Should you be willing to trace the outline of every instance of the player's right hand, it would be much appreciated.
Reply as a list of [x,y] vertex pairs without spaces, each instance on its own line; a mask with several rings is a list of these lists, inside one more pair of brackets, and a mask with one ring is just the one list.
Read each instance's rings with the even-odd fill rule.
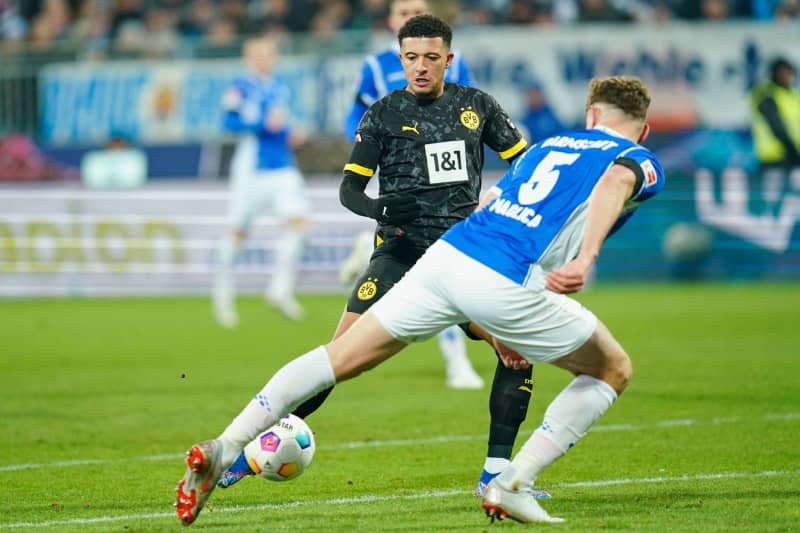
[[530,365],[530,362],[517,352],[508,347],[500,341],[495,338],[492,338],[492,344],[503,365],[507,368],[511,368],[515,370],[527,369]]
[[422,208],[414,195],[406,194],[398,194],[396,195],[384,196],[376,199],[375,219],[382,224],[398,225],[418,218],[422,212]]
[[588,281],[593,261],[585,259],[579,255],[578,257],[569,262],[561,268],[552,270],[547,276],[545,288],[551,291],[562,294],[569,294],[577,292],[583,289]]

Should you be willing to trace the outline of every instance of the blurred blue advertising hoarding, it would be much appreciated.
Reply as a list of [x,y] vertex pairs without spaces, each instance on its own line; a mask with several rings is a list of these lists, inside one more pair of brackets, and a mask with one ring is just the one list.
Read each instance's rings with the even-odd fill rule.
[[[800,24],[770,25],[753,23],[718,25],[677,24],[666,26],[587,26],[553,29],[482,29],[456,35],[455,44],[469,61],[481,87],[493,94],[514,117],[522,111],[521,88],[534,78],[543,84],[558,114],[571,124],[581,121],[587,81],[593,77],[614,74],[635,74],[649,82],[654,94],[652,117],[656,124],[669,128],[703,127],[740,128],[749,125],[748,91],[774,55],[781,54],[800,63]],[[41,140],[54,145],[101,143],[111,132],[122,131],[143,143],[192,142],[220,136],[220,103],[223,90],[240,69],[238,59],[216,60],[85,63],[53,65],[43,70],[41,77]],[[306,55],[285,57],[277,73],[292,87],[292,114],[297,125],[312,131],[340,135],[344,116],[351,100],[362,57],[353,55]]]

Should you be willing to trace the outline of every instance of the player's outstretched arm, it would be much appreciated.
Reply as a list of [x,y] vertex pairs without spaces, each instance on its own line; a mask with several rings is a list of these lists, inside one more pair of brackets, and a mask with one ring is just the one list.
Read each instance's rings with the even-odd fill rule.
[[551,271],[547,278],[546,289],[560,293],[573,293],[582,289],[587,281],[591,268],[599,255],[603,242],[619,216],[627,199],[631,198],[636,182],[636,177],[633,171],[624,166],[618,164],[612,166],[597,183],[588,201],[588,214],[581,247],[577,257],[568,263],[562,268]]

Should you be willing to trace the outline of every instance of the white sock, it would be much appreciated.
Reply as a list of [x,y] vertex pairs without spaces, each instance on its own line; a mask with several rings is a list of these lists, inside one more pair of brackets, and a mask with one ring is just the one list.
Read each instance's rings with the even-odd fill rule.
[[510,463],[509,459],[497,457],[486,457],[483,469],[488,472],[494,474],[499,473],[506,469]]
[[575,378],[553,401],[548,407],[541,425],[522,447],[512,461],[510,466],[497,478],[504,486],[514,489],[524,486],[530,486],[541,471],[559,458],[579,441],[597,420],[616,400],[617,394],[606,382],[586,375],[582,375]]
[[273,276],[268,289],[269,294],[277,299],[286,299],[292,297],[294,291],[297,266],[304,247],[305,232],[294,229],[288,228],[277,244],[275,252],[275,258]]
[[245,445],[307,399],[335,384],[334,374],[325,346],[320,346],[291,361],[278,370],[262,389],[229,425],[219,437],[223,444],[223,462],[231,465]]
[[217,264],[214,283],[214,297],[223,302],[232,302],[235,296],[234,268],[238,247],[234,238],[229,235],[218,242],[217,253]]
[[463,333],[458,326],[451,326],[442,331],[438,335],[438,339],[440,350],[445,361],[448,372],[455,371],[459,371],[465,368],[473,368],[467,355],[466,344]]

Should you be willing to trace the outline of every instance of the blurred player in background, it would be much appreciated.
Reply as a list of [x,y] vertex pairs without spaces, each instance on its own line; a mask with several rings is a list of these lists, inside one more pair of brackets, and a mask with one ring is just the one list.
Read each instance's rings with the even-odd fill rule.
[[[389,290],[444,231],[467,216],[477,206],[480,193],[484,143],[509,162],[523,152],[526,142],[505,112],[490,95],[476,89],[445,82],[445,73],[454,58],[449,50],[452,32],[444,22],[431,15],[412,17],[399,32],[407,88],[394,91],[371,106],[359,124],[354,147],[340,189],[341,202],[354,213],[377,220],[376,248],[366,269],[359,277],[334,335],[338,337]],[[479,496],[488,482],[508,464],[519,427],[525,418],[532,391],[531,368],[507,368],[499,359],[490,397],[490,427],[487,455],[476,492]],[[253,472],[241,454],[239,458],[222,479],[221,486],[229,486]],[[304,419],[320,406],[332,389],[327,389],[297,407],[293,413]],[[364,190],[379,167],[380,193],[377,199],[369,197]],[[471,336],[484,339],[494,347],[493,339],[479,329],[470,329]],[[538,491],[542,498],[550,497],[545,491]]]
[[[345,134],[352,143],[360,120],[371,105],[393,91],[405,88],[408,83],[400,59],[400,47],[396,39],[390,47],[366,58],[362,66],[354,100],[345,121]],[[474,369],[468,357],[464,335],[456,326],[442,332],[438,337],[438,343],[446,365],[446,383],[448,387],[459,389],[481,389],[485,383]],[[373,232],[365,231],[358,235],[351,254],[340,266],[340,282],[350,286],[367,267],[375,245]],[[387,26],[396,34],[411,17],[430,12],[427,0],[390,0]],[[474,81],[458,50],[454,50],[452,63],[445,73],[445,81],[474,87]]]
[[286,223],[275,249],[271,282],[265,292],[265,300],[291,320],[301,320],[304,314],[294,295],[296,268],[303,250],[310,206],[303,178],[298,170],[292,149],[302,142],[302,136],[288,126],[288,89],[271,75],[278,60],[278,49],[272,40],[262,37],[247,39],[243,49],[244,74],[235,80],[224,96],[224,129],[239,136],[231,164],[231,188],[229,204],[230,233],[219,243],[217,259],[218,263],[212,292],[214,316],[220,325],[230,328],[239,324],[235,303],[234,269],[237,253],[255,216],[266,210]]
[[[547,362],[574,375],[548,407],[542,421],[505,470],[488,484],[481,507],[493,518],[512,518],[521,522],[563,522],[549,515],[538,503],[531,486],[539,474],[573,448],[625,390],[632,375],[632,362],[624,349],[593,313],[565,294],[581,291],[607,237],[621,227],[641,204],[664,188],[665,175],[654,154],[639,144],[649,133],[646,116],[650,101],[648,88],[636,77],[612,77],[590,81],[585,114],[586,128],[547,139],[526,150],[482,202],[483,209],[478,209],[436,241],[396,285],[341,336],[298,357],[281,368],[217,438],[193,445],[187,454],[185,473],[177,488],[177,516],[185,525],[194,522],[225,468],[248,442],[303,400],[339,382],[355,377],[395,355],[410,343],[425,340],[448,325],[472,319],[493,337],[506,363]],[[390,119],[385,127],[394,132],[399,111],[413,107],[410,94],[396,100],[383,100],[370,110]],[[354,149],[355,160],[372,152],[366,139]],[[402,50],[428,56],[423,48],[404,41]],[[431,150],[444,161],[448,146]],[[433,124],[420,120],[420,133]],[[451,100],[456,103],[460,95],[451,88]],[[209,401],[205,396],[197,397],[198,406]]]

